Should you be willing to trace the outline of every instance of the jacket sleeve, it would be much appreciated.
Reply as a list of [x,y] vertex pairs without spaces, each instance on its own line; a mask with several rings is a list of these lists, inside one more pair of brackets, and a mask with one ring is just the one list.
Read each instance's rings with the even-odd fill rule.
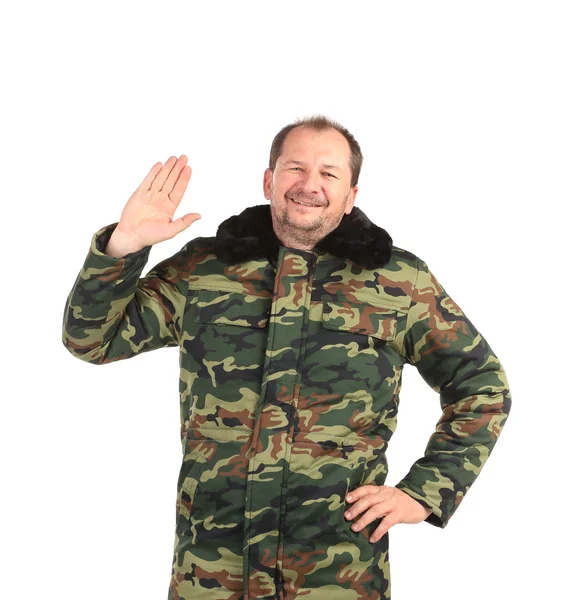
[[427,445],[424,456],[413,465],[405,478],[396,486],[433,512],[426,520],[435,525],[444,527],[481,470],[496,442],[509,413],[511,400],[507,379],[501,364],[485,340],[441,286],[422,260],[418,259],[418,267],[413,296],[408,314],[404,344],[405,358],[414,365],[427,383],[440,394],[442,415]]
[[119,259],[106,255],[104,251],[116,224],[100,229],[94,236],[85,262],[67,299],[63,322],[63,344],[77,358],[95,364],[102,364],[131,357],[139,353],[167,346],[177,346],[179,342],[187,292],[189,256],[185,249],[154,267],[145,277],[139,278],[148,258],[150,246]]

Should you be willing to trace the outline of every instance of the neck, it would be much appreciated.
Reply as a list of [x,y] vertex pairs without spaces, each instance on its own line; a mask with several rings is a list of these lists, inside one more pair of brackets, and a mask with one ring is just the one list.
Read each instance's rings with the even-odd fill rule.
[[316,242],[311,242],[309,239],[304,241],[296,237],[283,234],[274,230],[279,240],[283,246],[294,249],[305,251],[312,251],[317,244],[318,239]]

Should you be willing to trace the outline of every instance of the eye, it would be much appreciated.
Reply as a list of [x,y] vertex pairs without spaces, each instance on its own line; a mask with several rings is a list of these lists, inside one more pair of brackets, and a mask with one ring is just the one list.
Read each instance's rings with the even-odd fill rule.
[[302,170],[301,167],[293,167],[289,169],[293,171],[298,170]]
[[324,176],[325,174],[326,176],[335,178],[335,175],[329,172],[324,172]]

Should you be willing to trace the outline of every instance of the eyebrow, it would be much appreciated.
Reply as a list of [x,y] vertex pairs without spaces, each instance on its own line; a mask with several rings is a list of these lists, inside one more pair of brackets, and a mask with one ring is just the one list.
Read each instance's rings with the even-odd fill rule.
[[[294,159],[287,159],[284,164],[295,164],[300,166],[304,166],[306,163],[303,161],[296,160]],[[341,170],[341,168],[336,165],[326,164],[324,164],[320,166],[325,169],[336,170]]]

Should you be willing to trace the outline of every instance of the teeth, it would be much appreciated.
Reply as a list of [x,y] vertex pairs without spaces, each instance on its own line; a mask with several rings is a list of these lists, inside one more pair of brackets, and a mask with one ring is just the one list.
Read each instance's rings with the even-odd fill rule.
[[298,204],[305,206],[312,207],[316,207],[320,205],[318,205],[306,203],[293,199],[292,200],[292,201]]

